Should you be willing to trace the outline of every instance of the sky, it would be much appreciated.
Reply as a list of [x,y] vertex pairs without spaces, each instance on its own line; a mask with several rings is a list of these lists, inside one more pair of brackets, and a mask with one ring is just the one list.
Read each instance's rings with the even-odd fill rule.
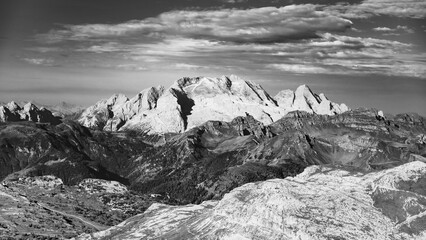
[[418,0],[193,0],[32,0],[0,0],[0,102],[19,101],[34,101],[44,104],[54,104],[63,101],[88,106],[115,93],[123,93],[131,97],[147,87],[162,85],[167,87],[181,77],[205,76],[216,77],[233,74],[260,84],[273,96],[280,90],[293,89],[305,83],[316,93],[324,92],[333,102],[345,102],[350,108],[373,107],[389,113],[416,112],[426,117],[426,0]]

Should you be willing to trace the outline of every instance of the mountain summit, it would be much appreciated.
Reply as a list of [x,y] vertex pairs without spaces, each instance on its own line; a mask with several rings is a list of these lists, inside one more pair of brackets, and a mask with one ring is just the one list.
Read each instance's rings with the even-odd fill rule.
[[269,124],[281,118],[289,112],[298,110],[316,114],[331,115],[340,114],[350,109],[344,104],[339,105],[328,100],[323,93],[318,95],[312,92],[308,86],[304,85],[298,87],[296,91],[286,90],[280,92],[273,99],[259,84],[244,80],[234,75],[216,78],[204,77],[196,77],[192,78],[186,77],[179,79],[167,89],[161,86],[145,89],[131,99],[121,94],[115,95],[106,100],[102,100],[85,110],[79,119],[81,124],[87,127],[113,131],[131,129],[147,131],[151,133],[182,132],[199,125],[209,120],[230,121],[238,116],[252,115],[255,119],[265,124]]
[[43,107],[39,108],[37,106],[30,102],[27,103],[22,107],[15,102],[12,101],[0,107],[0,122],[8,122],[25,121],[29,121],[43,123],[50,123],[55,125],[61,123],[60,118],[53,115],[51,111]]

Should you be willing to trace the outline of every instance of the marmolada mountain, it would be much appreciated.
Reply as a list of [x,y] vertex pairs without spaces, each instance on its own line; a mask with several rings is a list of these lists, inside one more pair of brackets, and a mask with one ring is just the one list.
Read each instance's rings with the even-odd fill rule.
[[258,84],[232,75],[216,78],[200,77],[179,79],[170,87],[159,86],[143,90],[131,99],[119,93],[84,109],[63,102],[60,106],[40,106],[30,103],[20,104],[12,102],[0,106],[0,239],[266,239],[426,239],[426,123],[424,117],[416,114],[391,115],[376,109],[351,109],[343,103],[337,103],[303,85],[294,90],[284,90],[272,97]]

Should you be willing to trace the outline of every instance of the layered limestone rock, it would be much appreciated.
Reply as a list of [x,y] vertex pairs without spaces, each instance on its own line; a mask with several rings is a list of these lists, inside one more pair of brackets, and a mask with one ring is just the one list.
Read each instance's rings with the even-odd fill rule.
[[5,105],[0,106],[0,122],[6,122],[27,121],[31,121],[35,122],[44,123],[58,124],[61,122],[59,117],[54,116],[51,111],[43,107],[39,108],[30,102],[25,104],[23,107],[19,106],[16,102],[13,101]]
[[289,90],[279,93],[274,100],[261,86],[253,82],[244,80],[234,75],[229,77],[223,76],[219,78],[200,77],[192,78],[181,78],[166,90],[162,87],[146,89],[133,98],[128,100],[124,95],[116,95],[107,100],[102,100],[84,111],[79,120],[80,123],[87,127],[103,129],[108,131],[129,130],[142,130],[150,133],[183,132],[193,127],[198,126],[209,120],[224,121],[230,121],[236,117],[249,114],[264,124],[270,124],[279,119],[289,112],[296,110],[306,111],[312,113],[334,115],[349,110],[344,104],[340,105],[330,102],[323,94],[319,96],[315,94],[305,85],[298,88],[294,93]]
[[51,190],[63,186],[63,182],[61,179],[51,175],[46,175],[42,176],[28,177],[23,178],[19,178],[16,182],[20,184],[23,184],[28,187],[37,187],[42,188],[46,190]]
[[106,193],[121,194],[128,192],[128,190],[126,186],[116,181],[110,181],[101,179],[97,179],[87,178],[89,179],[85,179],[78,184],[79,189],[84,189],[87,193],[94,194]]
[[263,182],[249,183],[233,190],[220,201],[208,201],[199,205],[173,206],[154,204],[144,213],[131,218],[118,225],[97,233],[82,235],[76,239],[424,239],[426,235],[426,164],[422,162],[412,162],[394,168],[376,172],[364,173],[351,170],[319,166],[307,167],[304,172],[293,178],[267,180]]
[[279,106],[290,111],[304,111],[310,113],[314,113],[324,115],[331,115],[340,114],[349,110],[349,108],[344,104],[337,104],[332,102],[322,93],[318,95],[312,92],[312,90],[306,85],[302,85],[297,88],[295,92],[288,90],[284,90],[278,93],[275,98]]

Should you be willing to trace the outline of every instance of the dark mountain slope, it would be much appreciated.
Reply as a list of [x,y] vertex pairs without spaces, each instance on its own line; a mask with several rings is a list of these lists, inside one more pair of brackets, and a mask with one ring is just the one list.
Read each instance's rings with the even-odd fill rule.
[[139,138],[128,138],[119,134],[112,134],[101,132],[91,131],[73,122],[66,122],[56,126],[45,125],[28,122],[21,123],[9,123],[0,125],[0,178],[2,179],[9,174],[14,174],[8,177],[11,178],[21,175],[43,175],[52,174],[61,178],[65,184],[74,184],[87,177],[91,177],[115,180],[125,183],[129,183],[126,179],[119,176],[127,169],[126,160],[130,157],[138,153],[147,145]]
[[159,194],[169,198],[171,203],[182,203],[198,202],[213,198],[219,198],[232,189],[245,183],[273,178],[282,178],[300,173],[306,166],[317,164],[329,164],[353,166],[363,170],[388,168],[413,160],[424,160],[426,155],[425,135],[426,131],[424,118],[416,115],[402,115],[383,117],[375,110],[360,109],[333,116],[309,114],[304,112],[293,112],[267,127],[249,115],[235,118],[232,122],[211,121],[180,134],[147,135],[136,132],[106,132],[90,130],[73,122],[68,122],[55,126],[50,126],[31,123],[11,123],[0,126],[1,177],[10,179],[22,175],[39,175],[52,174],[61,178],[65,184],[74,184],[87,177],[101,178],[119,181],[142,193]]

